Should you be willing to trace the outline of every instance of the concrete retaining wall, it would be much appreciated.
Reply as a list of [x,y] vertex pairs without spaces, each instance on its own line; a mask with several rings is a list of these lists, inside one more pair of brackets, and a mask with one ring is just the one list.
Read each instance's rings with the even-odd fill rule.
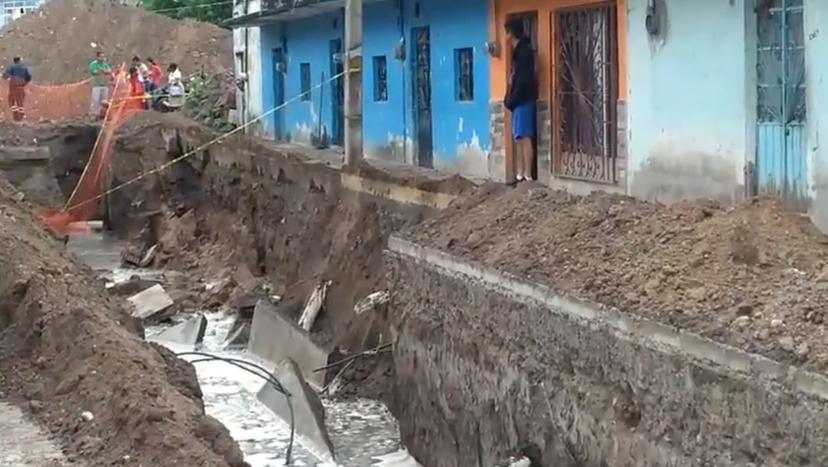
[[0,146],[0,173],[16,187],[22,191],[30,201],[50,207],[60,207],[63,202],[63,197],[53,172],[49,147],[45,146]]
[[523,451],[543,466],[725,466],[828,465],[828,381],[822,376],[794,368],[649,321],[567,299],[551,289],[392,237],[385,255],[392,298],[390,313],[393,331],[396,380],[394,410],[399,418],[404,441],[423,464],[436,467],[496,466],[509,455]]

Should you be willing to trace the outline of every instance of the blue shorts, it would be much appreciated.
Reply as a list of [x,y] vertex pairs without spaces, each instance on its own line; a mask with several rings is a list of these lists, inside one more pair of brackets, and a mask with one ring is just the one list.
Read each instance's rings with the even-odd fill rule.
[[535,135],[536,106],[534,102],[523,104],[514,109],[511,114],[512,132],[512,137],[516,140],[526,138],[533,138]]

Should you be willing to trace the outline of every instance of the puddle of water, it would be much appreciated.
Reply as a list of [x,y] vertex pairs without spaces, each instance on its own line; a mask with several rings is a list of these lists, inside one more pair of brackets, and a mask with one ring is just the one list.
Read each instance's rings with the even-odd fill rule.
[[[206,411],[224,424],[238,443],[252,467],[270,467],[284,465],[290,437],[289,426],[259,401],[255,396],[264,383],[259,377],[221,361],[195,363],[195,367],[202,390]],[[326,411],[326,423],[335,448],[336,464],[298,442],[293,445],[292,466],[421,467],[401,446],[398,425],[383,403],[369,400],[338,402],[323,400]],[[120,268],[120,244],[98,234],[70,242],[69,247],[93,268],[106,271],[103,276],[114,282],[123,281],[136,273],[144,277],[158,277],[160,272]],[[237,358],[261,364],[254,357],[241,350],[222,350],[223,341],[233,322],[233,316],[214,313],[207,315],[208,325],[204,340],[199,350],[222,357]],[[146,332],[148,339],[162,331],[163,327],[148,327]]]

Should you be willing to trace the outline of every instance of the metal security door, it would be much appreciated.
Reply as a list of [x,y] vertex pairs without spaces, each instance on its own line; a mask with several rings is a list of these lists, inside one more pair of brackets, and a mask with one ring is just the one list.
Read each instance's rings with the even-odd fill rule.
[[608,3],[560,10],[553,14],[555,37],[554,45],[555,67],[553,114],[553,171],[560,177],[580,179],[596,182],[613,183],[617,181],[616,163],[618,74],[616,5]]
[[430,69],[430,32],[428,27],[412,28],[412,53],[413,59],[412,75],[414,111],[416,162],[419,166],[432,167],[433,162],[431,84]]
[[342,57],[342,41],[338,39],[330,40],[330,69],[331,77],[338,77],[331,82],[332,122],[332,144],[342,146],[344,141],[344,76],[341,75],[344,69]]
[[803,0],[760,0],[757,9],[758,38],[757,49],[757,100],[756,182],[759,192],[778,195],[788,207],[804,210],[807,197],[806,136],[805,63],[803,16]]
[[273,48],[272,53],[273,66],[274,106],[276,109],[274,112],[274,136],[277,141],[284,140],[284,111],[283,109],[285,101],[285,75],[284,77],[286,63],[283,50],[282,48]]

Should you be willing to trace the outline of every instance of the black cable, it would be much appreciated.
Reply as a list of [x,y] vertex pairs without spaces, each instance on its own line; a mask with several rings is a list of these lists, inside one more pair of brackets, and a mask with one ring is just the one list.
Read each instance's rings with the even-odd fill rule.
[[313,370],[315,372],[324,371],[336,367],[365,355],[370,355],[385,349],[392,346],[392,343],[386,343],[388,344],[383,344],[371,349],[366,350],[349,356],[327,365]]
[[242,369],[263,379],[269,384],[278,392],[285,395],[289,410],[290,418],[290,436],[286,456],[285,465],[290,465],[295,436],[295,419],[290,392],[285,389],[272,373],[259,365],[245,360],[220,356],[202,352],[191,351],[187,352],[176,353],[177,357],[190,356],[198,356],[203,358],[191,360],[191,364],[212,361],[222,361]]

